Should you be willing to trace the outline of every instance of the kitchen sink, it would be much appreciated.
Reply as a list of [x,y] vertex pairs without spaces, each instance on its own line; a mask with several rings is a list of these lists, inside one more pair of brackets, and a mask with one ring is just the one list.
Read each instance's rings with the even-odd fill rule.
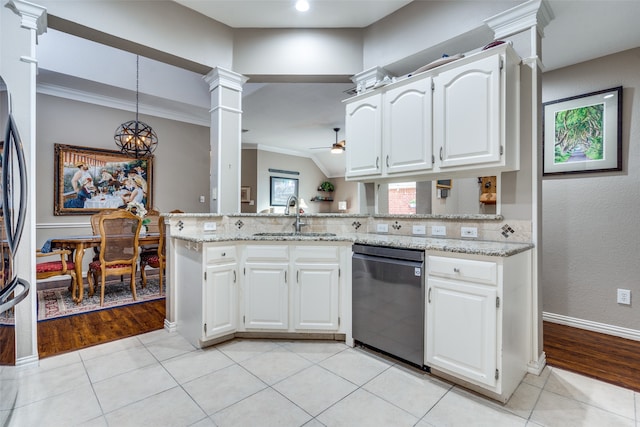
[[263,232],[259,233],[255,233],[254,236],[275,237],[293,237],[297,236],[306,237],[327,237],[336,236],[336,233],[318,232],[302,232],[298,233],[294,232]]

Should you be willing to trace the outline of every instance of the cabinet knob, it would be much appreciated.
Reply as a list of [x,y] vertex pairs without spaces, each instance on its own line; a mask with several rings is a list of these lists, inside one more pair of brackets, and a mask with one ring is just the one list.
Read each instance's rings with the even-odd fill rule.
[[226,254],[224,251],[222,254],[221,252],[221,256],[224,256],[222,257],[226,256]]
[[456,267],[455,266],[453,270],[455,273],[459,273],[460,271],[460,269]]

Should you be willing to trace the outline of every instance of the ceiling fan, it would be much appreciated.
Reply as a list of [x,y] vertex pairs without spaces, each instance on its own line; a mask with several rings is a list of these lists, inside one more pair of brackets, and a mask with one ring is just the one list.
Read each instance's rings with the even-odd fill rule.
[[333,143],[331,147],[313,147],[309,149],[323,149],[330,148],[331,153],[335,154],[339,154],[345,151],[346,149],[346,141],[344,140],[338,141],[338,133],[340,129],[341,128],[333,128],[333,129],[336,134],[335,139],[335,143]]

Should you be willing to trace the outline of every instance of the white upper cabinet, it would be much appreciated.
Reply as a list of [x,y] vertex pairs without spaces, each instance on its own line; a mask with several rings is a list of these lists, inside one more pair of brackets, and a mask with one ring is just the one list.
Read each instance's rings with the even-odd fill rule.
[[392,179],[396,177],[435,178],[440,174],[448,176],[474,176],[476,171],[497,173],[519,169],[519,131],[520,111],[519,106],[520,60],[508,43],[488,49],[354,98],[346,103],[347,157],[346,179],[361,180]]
[[503,171],[516,169],[518,156],[517,132],[518,126],[518,106],[506,97],[517,97],[519,88],[512,84],[520,79],[513,65],[516,60],[505,52],[486,56],[444,72],[434,78],[434,139],[437,145],[440,169],[445,170],[479,166],[483,168],[492,167]]
[[367,176],[380,174],[381,170],[382,142],[382,129],[381,125],[382,115],[382,96],[379,92],[364,97],[346,106],[346,139],[348,145],[347,152],[347,176]]
[[383,110],[383,152],[385,156],[383,168],[387,174],[428,170],[432,168],[432,79],[428,77],[389,89],[384,95]]
[[347,168],[347,177],[383,177],[399,173],[424,171],[431,168],[432,164],[432,100],[431,77],[425,76],[421,78],[407,80],[382,93],[378,92],[350,103],[346,106]]

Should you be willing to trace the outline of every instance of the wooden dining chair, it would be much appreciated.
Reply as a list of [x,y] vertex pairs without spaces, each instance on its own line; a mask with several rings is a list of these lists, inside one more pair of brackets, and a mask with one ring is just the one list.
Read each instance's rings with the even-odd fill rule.
[[146,287],[147,282],[146,271],[147,266],[159,269],[159,293],[162,294],[162,287],[164,263],[165,256],[164,255],[164,243],[165,239],[164,224],[164,217],[158,217],[158,227],[160,236],[159,239],[159,243],[155,250],[147,250],[142,252],[140,256],[140,270],[142,281],[142,286]]
[[[140,269],[142,281],[142,286],[145,287],[147,279],[145,269],[146,266],[159,269],[159,293],[162,294],[163,279],[165,266],[166,266],[166,247],[165,220],[163,216],[159,216],[158,219],[159,243],[156,251],[146,251],[141,253],[140,258]],[[170,213],[184,213],[180,210],[174,210]]]
[[[71,250],[62,249],[44,253],[39,250],[36,253],[36,279],[39,280],[57,276],[62,276],[67,275],[71,276],[71,280],[70,289],[74,289],[76,282],[75,266],[74,262],[68,259],[71,254]],[[39,262],[37,260],[46,258],[57,258],[53,261]]]
[[137,300],[135,281],[138,253],[138,241],[142,220],[128,211],[122,210],[111,211],[99,216],[99,233],[101,237],[99,259],[90,263],[87,278],[89,285],[89,297],[94,294],[94,286],[100,277],[101,292],[100,297],[100,305],[104,306],[104,295],[107,276],[129,274],[133,299]]

